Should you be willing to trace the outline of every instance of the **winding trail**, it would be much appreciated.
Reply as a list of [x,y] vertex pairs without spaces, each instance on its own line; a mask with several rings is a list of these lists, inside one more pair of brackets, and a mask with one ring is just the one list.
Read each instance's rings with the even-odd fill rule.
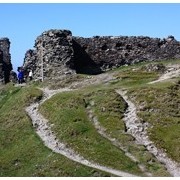
[[50,98],[55,94],[59,93],[60,92],[70,91],[71,90],[67,88],[56,90],[52,90],[52,91],[46,88],[44,90],[43,88],[44,96],[41,102],[39,103],[34,103],[32,104],[28,107],[26,109],[27,114],[28,114],[32,121],[33,126],[36,128],[36,132],[42,140],[46,146],[55,152],[63,155],[72,160],[87,166],[90,167],[94,168],[113,174],[117,176],[128,177],[135,177],[135,175],[108,167],[102,166],[95,163],[89,161],[75,152],[71,149],[66,147],[66,144],[63,143],[58,140],[54,133],[51,129],[51,125],[49,124],[47,119],[46,119],[38,112],[38,108],[40,104],[41,104],[45,101]]
[[164,164],[168,171],[172,176],[176,176],[176,177],[180,176],[180,165],[169,158],[168,157],[166,153],[156,147],[152,141],[150,141],[146,131],[146,124],[142,124],[138,118],[137,115],[136,108],[135,104],[134,104],[131,102],[126,94],[126,92],[121,90],[117,90],[116,92],[122,96],[127,103],[128,104],[128,108],[125,115],[124,120],[125,123],[128,130],[126,131],[130,134],[135,138],[138,144],[141,144],[145,146],[147,150],[153,154],[158,160],[160,162]]
[[[150,141],[149,137],[148,137],[146,129],[147,129],[147,125],[145,122],[143,125],[137,116],[137,112],[135,104],[131,101],[130,100],[126,94],[126,91],[120,90],[116,90],[116,91],[119,95],[123,97],[123,99],[127,102],[128,106],[128,107],[125,114],[124,121],[126,125],[127,129],[127,132],[132,135],[136,139],[137,143],[144,145],[148,151],[154,155],[157,159],[160,162],[164,164],[168,171],[172,176],[179,177],[180,175],[180,164],[170,159],[164,151],[163,153],[163,150],[158,149],[152,141]],[[147,84],[153,84],[159,82],[160,82],[176,77],[180,77],[180,66],[178,65],[171,65],[168,69],[168,71],[164,74],[157,80],[149,83]]]
[[[103,166],[97,164],[89,161],[75,152],[71,149],[66,147],[66,145],[58,140],[51,128],[52,125],[49,124],[47,119],[44,118],[38,111],[38,106],[54,95],[58,93],[67,91],[71,91],[71,89],[67,88],[60,89],[56,90],[50,90],[47,88],[42,89],[44,94],[43,99],[38,103],[34,103],[27,107],[26,111],[32,121],[32,123],[36,130],[36,132],[40,137],[46,146],[55,152],[63,155],[72,160],[87,166],[101,170],[118,176],[129,177],[134,177],[135,175]],[[136,110],[136,106],[131,102],[126,94],[126,91],[120,90],[116,90],[117,93],[122,96],[127,103],[129,105],[124,118],[124,121],[128,130],[128,133],[135,137],[137,143],[144,145],[147,149],[150,152],[162,163],[164,164],[168,171],[172,176],[180,176],[180,165],[168,158],[167,154],[156,148],[152,141],[150,141],[146,131],[147,127],[147,124],[142,124],[139,120],[137,116]],[[97,117],[90,117],[99,133],[106,138],[112,142],[112,144],[118,147],[125,152],[126,156],[127,156],[137,163],[139,161],[129,153],[127,151],[123,146],[114,139],[109,136],[105,133],[105,129],[98,124]],[[89,82],[89,84],[97,84],[101,82],[105,83],[113,79],[113,75],[109,76],[108,74],[98,75],[96,78],[91,79],[86,82],[81,84],[77,83],[73,84],[72,88],[76,88],[80,86],[82,87]],[[179,67],[175,72],[170,71],[166,75],[162,75],[158,80],[148,83],[151,84],[169,79],[173,77],[178,77],[180,73]],[[147,176],[151,176],[151,173],[146,173]],[[141,170],[144,171],[143,166],[140,166]],[[90,108],[88,113],[92,115]]]
[[[143,125],[137,116],[137,110],[135,104],[130,100],[126,94],[128,92],[121,90],[116,90],[117,93],[122,96],[125,101],[126,101],[128,105],[128,109],[127,109],[125,114],[124,121],[125,123],[127,128],[127,132],[130,134],[136,139],[137,143],[144,145],[148,151],[154,155],[157,159],[160,162],[164,164],[168,171],[172,176],[179,177],[180,175],[180,164],[170,159],[164,151],[163,153],[163,150],[158,149],[155,145],[149,138],[146,130],[148,125],[145,122]],[[160,82],[176,77],[180,77],[180,65],[175,65],[177,64],[168,66],[168,68],[167,72],[160,76],[158,80],[150,82],[147,84],[152,84]]]

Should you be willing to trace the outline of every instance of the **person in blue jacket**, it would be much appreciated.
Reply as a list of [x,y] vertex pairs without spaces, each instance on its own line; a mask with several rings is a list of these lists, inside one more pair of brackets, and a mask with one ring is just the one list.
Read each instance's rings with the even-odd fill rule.
[[23,83],[24,79],[24,73],[22,69],[20,69],[18,75],[18,83],[21,84]]

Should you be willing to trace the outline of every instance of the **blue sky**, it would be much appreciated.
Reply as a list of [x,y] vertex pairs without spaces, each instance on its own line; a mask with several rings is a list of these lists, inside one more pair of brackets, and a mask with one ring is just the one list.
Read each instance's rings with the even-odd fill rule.
[[101,4],[93,3],[88,4],[74,3],[67,3],[69,4],[61,3],[52,4],[46,3],[35,4],[11,3],[8,4],[0,3],[0,37],[7,37],[10,39],[11,43],[10,51],[13,68],[16,72],[17,66],[22,66],[25,53],[28,49],[32,49],[36,38],[43,32],[50,29],[67,29],[72,31],[73,36],[91,37],[97,35],[104,36],[108,35],[117,36],[121,35],[130,36],[148,36],[152,37],[165,38],[169,35],[173,35],[180,42],[180,27],[179,23],[180,17],[180,3],[159,3],[161,4],[153,3],[149,4],[137,3],[99,3]]

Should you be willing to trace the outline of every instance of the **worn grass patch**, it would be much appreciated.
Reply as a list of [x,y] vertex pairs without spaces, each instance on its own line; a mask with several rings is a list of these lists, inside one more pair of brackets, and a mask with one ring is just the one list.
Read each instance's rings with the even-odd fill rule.
[[51,89],[55,89],[64,88],[69,86],[73,84],[72,83],[78,82],[82,81],[88,77],[88,75],[82,74],[77,74],[73,75],[69,75],[63,78],[59,78],[46,81],[48,80],[46,80],[41,84],[45,87],[48,86],[50,90]]

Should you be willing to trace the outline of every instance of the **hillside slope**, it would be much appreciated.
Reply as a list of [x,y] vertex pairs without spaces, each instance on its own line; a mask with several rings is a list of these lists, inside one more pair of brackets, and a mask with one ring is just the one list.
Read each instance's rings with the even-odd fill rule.
[[[180,147],[178,138],[180,137],[179,126],[179,68],[180,60],[166,62],[164,65],[159,63],[149,64],[143,64],[120,68],[110,72],[94,76],[89,76],[79,75],[45,84],[41,90],[37,89],[37,85],[31,85],[23,88],[5,87],[1,91],[0,105],[1,125],[1,155],[0,160],[1,176],[179,176],[178,169]],[[163,157],[168,158],[174,163],[169,169],[166,163],[159,160],[156,155],[151,152],[143,142],[138,142],[137,138],[131,132],[124,120],[126,116],[129,104],[122,94],[117,93],[118,89],[127,91],[127,95],[135,105],[139,121],[143,124],[143,127],[138,126],[138,131],[142,132],[147,131],[148,138],[150,139],[161,153],[165,153]],[[166,73],[168,80],[160,81],[150,84],[149,82],[157,80],[161,75]],[[47,120],[45,128],[40,120],[45,117]],[[32,103],[26,110],[29,117],[25,113],[25,108]],[[170,72],[176,72],[176,75],[171,75]],[[47,87],[56,89],[58,90],[49,90]],[[38,103],[43,95],[43,99]],[[66,155],[66,158],[60,154]],[[39,112],[37,111],[40,104]],[[36,134],[40,135],[40,139]]]

